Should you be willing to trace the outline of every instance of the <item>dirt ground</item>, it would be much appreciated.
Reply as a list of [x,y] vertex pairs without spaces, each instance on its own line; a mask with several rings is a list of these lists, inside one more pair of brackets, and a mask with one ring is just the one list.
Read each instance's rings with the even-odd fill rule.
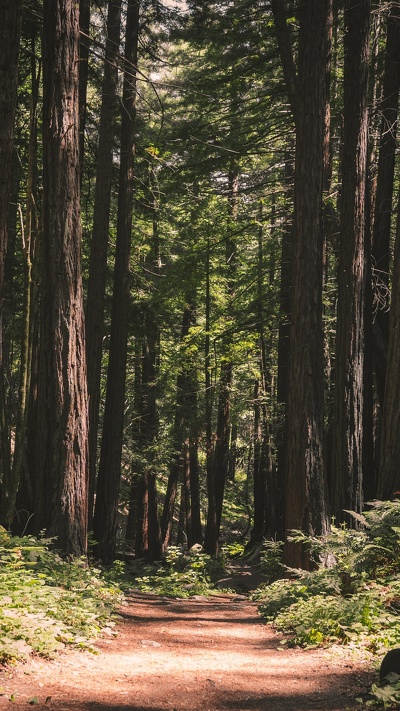
[[223,595],[210,599],[168,600],[140,593],[132,593],[122,610],[117,636],[104,638],[97,642],[98,655],[87,652],[67,651],[51,662],[36,658],[0,672],[0,709],[26,709],[29,704],[38,709],[60,711],[329,711],[364,709],[356,700],[357,695],[365,697],[376,674],[366,669],[366,664],[352,656],[349,650],[305,650],[281,648],[279,636],[258,617],[256,605],[243,596]]

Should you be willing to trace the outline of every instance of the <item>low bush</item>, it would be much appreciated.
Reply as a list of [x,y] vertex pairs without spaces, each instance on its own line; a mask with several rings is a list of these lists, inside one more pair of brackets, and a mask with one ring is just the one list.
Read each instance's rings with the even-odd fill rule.
[[133,580],[133,586],[143,592],[152,592],[161,595],[178,598],[187,598],[197,595],[206,596],[221,593],[221,589],[216,589],[215,583],[222,577],[225,568],[226,554],[213,558],[206,554],[200,549],[195,548],[186,553],[178,546],[170,546],[164,560],[156,564],[148,564],[138,561],[133,564],[130,570]]
[[98,569],[88,566],[86,560],[64,560],[50,548],[51,541],[27,537],[21,538],[11,537],[4,529],[0,529],[0,663],[25,658],[32,652],[45,656],[51,656],[66,645],[91,649],[93,640],[104,630],[112,635],[115,622],[113,618],[116,607],[122,598],[121,588]]
[[[295,531],[290,539],[307,547],[314,567],[311,572],[289,569],[282,566],[282,578],[259,588],[252,596],[259,604],[259,613],[287,636],[286,644],[312,647],[333,644],[348,644],[381,656],[387,649],[398,645],[400,638],[400,575],[398,567],[400,552],[400,500],[388,502],[371,501],[362,515],[352,513],[358,527],[350,530],[345,526],[337,527],[333,525],[330,534],[324,537],[311,537]],[[400,699],[399,680],[395,679],[382,685],[372,687],[370,700],[363,702],[367,706],[383,706],[387,708],[398,708]],[[276,548],[273,559],[276,563]]]

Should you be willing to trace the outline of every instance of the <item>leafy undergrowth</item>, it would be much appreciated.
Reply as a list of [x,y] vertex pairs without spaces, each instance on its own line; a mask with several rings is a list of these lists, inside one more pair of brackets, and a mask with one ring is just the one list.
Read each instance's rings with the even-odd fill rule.
[[111,571],[107,576],[98,569],[91,568],[84,559],[64,560],[55,552],[49,550],[50,541],[26,537],[21,538],[11,537],[5,530],[0,528],[0,663],[27,658],[32,652],[49,657],[67,645],[91,650],[93,640],[102,632],[113,634],[114,612],[123,595],[114,580],[115,574]]
[[[398,566],[400,551],[400,500],[390,502],[370,501],[368,510],[361,515],[352,513],[360,528],[356,530],[333,526],[329,536],[318,538],[307,537],[297,531],[293,533],[292,540],[307,547],[315,566],[312,572],[288,569],[276,563],[279,544],[265,542],[264,563],[268,567],[268,560],[272,561],[272,582],[259,588],[252,597],[258,601],[260,614],[278,629],[288,635],[286,644],[307,647],[344,644],[369,652],[379,661],[387,649],[400,645],[400,572]],[[362,702],[366,706],[400,707],[400,686],[397,678],[381,686],[373,685],[370,699]]]
[[188,598],[199,595],[204,596],[219,594],[223,592],[233,592],[229,589],[215,586],[225,571],[226,552],[222,552],[221,556],[213,558],[203,552],[200,546],[195,546],[186,553],[178,546],[170,546],[163,561],[155,564],[147,564],[142,561],[136,561],[129,570],[132,577],[133,586],[143,592],[149,592],[164,596],[179,598]]

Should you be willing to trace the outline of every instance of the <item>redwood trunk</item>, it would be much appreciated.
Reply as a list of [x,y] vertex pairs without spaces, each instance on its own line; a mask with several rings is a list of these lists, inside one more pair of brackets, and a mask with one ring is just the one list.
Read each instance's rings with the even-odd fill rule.
[[110,563],[115,557],[119,492],[121,473],[121,464],[124,418],[128,325],[128,309],[130,297],[130,256],[133,206],[134,170],[134,152],[136,125],[135,117],[136,107],[136,76],[139,26],[139,0],[128,0],[127,15],[124,72],[123,106],[121,127],[120,176],[118,202],[117,235],[112,306],[109,359],[107,377],[107,386],[96,502],[93,525],[94,537],[98,544],[96,548],[97,555],[106,563]]
[[0,209],[0,476],[9,478],[11,466],[9,448],[8,424],[6,420],[6,403],[3,361],[3,325],[2,327],[4,269],[8,237],[8,223],[11,183],[11,172],[14,130],[14,123],[17,93],[18,67],[19,44],[22,18],[22,0],[3,0],[0,4],[0,40],[1,44],[0,61]]
[[368,115],[367,110],[367,98],[370,0],[347,0],[345,7],[344,119],[344,133],[342,171],[342,194],[337,316],[335,413],[333,443],[333,508],[338,520],[344,520],[343,508],[361,512],[363,503],[363,435],[364,413],[364,358],[365,336],[365,276],[366,240],[365,219]]
[[88,429],[85,350],[81,263],[78,79],[78,52],[79,36],[78,9],[75,0],[55,4],[50,0],[45,0],[43,5],[44,23],[43,54],[43,101],[44,105],[43,142],[44,155],[43,200],[43,295],[40,343],[40,361],[38,391],[38,407],[35,527],[37,532],[46,527],[49,535],[56,537],[56,545],[64,554],[83,555],[87,550],[87,481],[88,467],[87,444]]
[[[327,528],[327,510],[323,452],[324,430],[323,426],[324,345],[322,317],[323,240],[321,219],[326,101],[326,74],[328,43],[327,27],[330,10],[330,0],[301,0],[298,5],[300,22],[298,84],[299,90],[296,132],[295,203],[292,285],[292,321],[290,339],[290,363],[288,405],[286,500],[286,530],[300,529],[307,533],[323,534]],[[297,545],[287,544],[285,550],[286,563],[294,567],[308,566],[307,557]]]
[[118,73],[117,62],[120,37],[121,15],[121,0],[109,0],[107,28],[107,36],[102,95],[94,207],[93,230],[90,257],[88,291],[86,307],[86,340],[87,360],[90,365],[88,372],[89,417],[89,528],[92,528],[97,465],[98,433],[100,398],[100,388],[104,323],[104,309],[107,267],[107,254],[110,218],[110,212],[113,166],[113,153],[115,137],[115,126],[117,110]]

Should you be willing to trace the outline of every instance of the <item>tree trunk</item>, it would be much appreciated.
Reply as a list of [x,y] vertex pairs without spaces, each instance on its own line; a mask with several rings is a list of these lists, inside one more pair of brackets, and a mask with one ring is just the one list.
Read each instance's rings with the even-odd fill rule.
[[97,466],[98,433],[100,398],[100,388],[104,323],[104,309],[107,267],[107,252],[109,231],[113,165],[113,156],[117,107],[118,75],[117,61],[119,50],[121,19],[121,0],[109,0],[106,43],[99,136],[92,238],[90,256],[88,290],[86,308],[86,338],[87,362],[91,364],[88,373],[89,421],[89,530],[92,529]]
[[86,120],[87,104],[88,65],[90,42],[89,36],[90,26],[90,0],[79,0],[79,17],[80,31],[79,54],[79,131],[80,143],[79,147],[80,157],[80,164],[81,184],[82,182],[84,159],[84,144]]
[[216,507],[215,486],[213,462],[212,414],[212,390],[211,367],[210,334],[210,241],[208,237],[207,245],[206,260],[206,308],[205,363],[205,409],[206,431],[206,468],[207,490],[207,518],[204,542],[204,551],[210,555],[216,555],[218,551],[218,537]]
[[[184,362],[177,378],[176,411],[172,438],[173,442],[173,451],[166,493],[161,521],[162,538],[164,547],[170,545],[176,495],[180,474],[184,465],[182,453],[186,436],[193,442],[193,431],[196,420],[197,401],[196,390],[196,375],[189,363]],[[184,350],[185,340],[188,336],[191,327],[195,325],[196,316],[193,298],[189,297],[183,314],[181,336],[182,349]],[[191,462],[194,454],[193,444],[189,444],[189,460],[190,482],[192,482],[192,471]],[[193,487],[196,488],[195,477],[196,468],[193,473]],[[196,511],[196,521],[200,513]],[[195,502],[199,497],[195,495]]]
[[21,357],[19,383],[18,405],[15,429],[15,440],[10,485],[5,494],[4,522],[8,528],[11,524],[14,516],[16,501],[20,483],[23,460],[26,444],[26,434],[30,387],[30,380],[34,323],[34,317],[36,310],[34,302],[33,263],[36,237],[38,232],[38,217],[35,199],[37,171],[37,108],[40,74],[40,69],[36,65],[36,38],[37,26],[35,22],[32,30],[31,47],[31,81],[32,85],[30,103],[29,148],[26,193],[26,213],[24,219],[20,208],[22,239],[22,250],[24,263],[23,325],[21,343]]
[[373,262],[373,272],[375,319],[373,330],[375,337],[375,368],[380,401],[383,405],[387,359],[387,346],[389,335],[389,312],[388,308],[391,228],[397,125],[400,82],[400,6],[392,2],[387,21],[387,33],[385,53],[385,63],[383,85],[383,96],[379,106],[381,117],[381,133],[379,151],[372,250]]
[[400,389],[400,371],[399,367],[400,351],[400,195],[399,193],[396,237],[393,270],[389,332],[388,363],[382,422],[381,458],[378,476],[377,498],[381,500],[387,500],[400,495],[400,479],[399,472],[400,450],[400,411],[399,407]]
[[10,477],[10,454],[8,432],[8,426],[6,420],[5,386],[3,364],[3,289],[5,260],[8,237],[8,225],[11,179],[11,172],[14,130],[14,123],[17,93],[18,67],[19,44],[22,19],[22,0],[3,0],[0,4],[0,39],[2,48],[0,54],[0,163],[1,167],[0,176],[0,477]]
[[79,39],[78,9],[74,0],[55,4],[50,0],[44,0],[43,77],[43,98],[44,110],[43,133],[44,166],[43,185],[44,244],[43,255],[43,296],[40,343],[40,361],[38,391],[38,405],[35,527],[37,532],[46,527],[49,536],[56,536],[56,545],[65,554],[82,555],[86,553],[87,539],[87,477],[88,471],[87,438],[88,433],[86,373],[81,262],[80,190],[79,163],[78,47]]
[[249,546],[259,542],[263,539],[265,532],[266,494],[266,483],[265,468],[262,455],[263,453],[263,441],[262,412],[260,398],[260,382],[258,379],[255,384],[254,397],[254,424],[253,447],[253,480],[254,502],[254,523],[250,538]]
[[343,521],[343,509],[361,511],[363,503],[363,480],[364,365],[365,327],[365,244],[366,240],[365,221],[368,116],[367,109],[367,95],[370,0],[347,0],[345,7],[344,120],[344,132],[342,170],[342,194],[337,317],[335,410],[333,444],[333,508],[338,520]]
[[[277,378],[277,400],[279,411],[279,418],[280,428],[276,443],[277,448],[278,486],[277,514],[278,536],[279,540],[283,540],[285,536],[285,495],[287,426],[288,385],[289,379],[290,351],[291,298],[293,234],[293,225],[291,217],[292,209],[292,200],[287,199],[286,211],[291,215],[283,228],[281,247],[279,301],[278,367]],[[288,154],[285,157],[285,168],[288,197],[292,198],[293,186],[293,167],[292,156]]]
[[[330,12],[330,0],[300,0],[298,5],[300,22],[298,76],[299,95],[296,134],[295,201],[292,294],[292,322],[290,338],[290,371],[289,375],[286,498],[286,530],[300,529],[307,533],[321,534],[327,530],[328,523],[323,452],[324,424],[324,365],[322,313],[322,290],[323,240],[321,220],[325,123],[326,111],[326,74],[328,43],[328,20]],[[308,566],[307,555],[295,544],[287,543],[285,549],[285,562],[292,567]]]
[[[219,397],[217,415],[216,438],[214,453],[214,476],[217,536],[219,533],[223,504],[225,484],[228,476],[229,466],[229,455],[231,424],[231,394],[233,383],[233,364],[230,352],[232,343],[232,335],[230,334],[224,338],[219,387]],[[229,314],[235,294],[236,266],[236,239],[232,232],[237,216],[238,174],[239,168],[235,160],[231,164],[228,179],[228,234],[226,238],[226,258],[228,310]],[[228,325],[231,319],[227,317]]]
[[139,24],[139,0],[128,0],[124,68],[123,110],[121,124],[120,176],[118,202],[117,234],[112,305],[109,359],[107,378],[107,386],[97,490],[96,504],[93,523],[94,538],[97,542],[96,553],[106,564],[114,560],[116,543],[118,506],[121,470],[121,462],[124,418],[128,323],[128,309],[130,297],[130,257],[133,205],[133,190],[134,146],[136,127],[136,77]]
[[144,557],[150,560],[159,560],[162,552],[161,529],[158,517],[155,466],[156,443],[158,435],[157,390],[159,342],[158,330],[151,308],[144,309],[140,384],[141,392],[141,409],[138,415],[140,419],[140,433],[139,442],[141,461],[137,474],[140,480],[138,506],[138,525],[135,549],[137,557]]

